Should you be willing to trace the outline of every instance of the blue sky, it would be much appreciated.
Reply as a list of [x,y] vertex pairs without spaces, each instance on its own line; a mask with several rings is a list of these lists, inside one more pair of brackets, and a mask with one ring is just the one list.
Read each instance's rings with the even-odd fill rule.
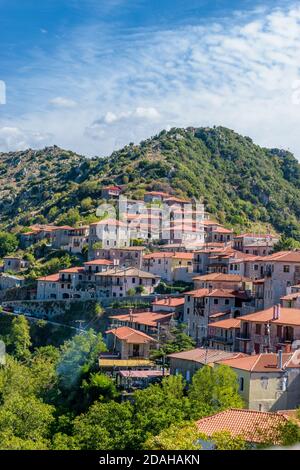
[[131,141],[137,142],[154,134],[164,128],[193,126],[224,125],[250,136],[261,145],[289,148],[300,158],[299,120],[300,116],[300,11],[299,2],[288,1],[208,0],[81,0],[0,0],[0,79],[6,83],[7,96],[6,105],[0,105],[0,152],[55,144],[89,155],[105,155]]

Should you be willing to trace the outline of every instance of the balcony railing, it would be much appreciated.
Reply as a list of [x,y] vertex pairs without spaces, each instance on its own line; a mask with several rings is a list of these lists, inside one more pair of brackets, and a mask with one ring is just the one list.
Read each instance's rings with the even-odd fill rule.
[[236,338],[236,339],[240,340],[244,340],[247,341],[251,340],[250,334],[248,333],[239,333]]
[[284,338],[278,338],[278,343],[281,344],[290,344],[294,342],[294,338],[286,338],[282,337]]
[[210,335],[206,338],[209,339],[207,340],[214,341],[230,345],[232,345],[234,341],[233,338],[227,338],[223,336]]

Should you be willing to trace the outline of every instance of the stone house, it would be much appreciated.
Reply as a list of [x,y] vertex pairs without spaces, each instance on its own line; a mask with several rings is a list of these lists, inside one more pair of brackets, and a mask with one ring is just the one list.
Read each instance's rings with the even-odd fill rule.
[[140,331],[134,329],[127,326],[122,326],[122,327],[111,329],[106,331],[107,345],[109,350],[114,354],[118,354],[120,359],[125,360],[134,358],[145,359],[149,359],[150,351],[156,344],[156,340],[148,335]]
[[294,409],[298,407],[300,402],[300,358],[299,351],[287,354],[280,351],[278,354],[272,353],[254,355],[239,358],[222,360],[218,362],[228,366],[236,373],[239,384],[239,392],[248,408],[252,410],[265,411],[273,411]]

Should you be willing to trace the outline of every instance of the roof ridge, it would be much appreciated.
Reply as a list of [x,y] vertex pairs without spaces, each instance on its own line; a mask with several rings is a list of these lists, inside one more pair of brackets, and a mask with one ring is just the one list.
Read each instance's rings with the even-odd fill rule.
[[250,370],[252,372],[257,364],[260,360],[262,355],[262,353],[260,353],[257,359],[253,365],[252,366]]

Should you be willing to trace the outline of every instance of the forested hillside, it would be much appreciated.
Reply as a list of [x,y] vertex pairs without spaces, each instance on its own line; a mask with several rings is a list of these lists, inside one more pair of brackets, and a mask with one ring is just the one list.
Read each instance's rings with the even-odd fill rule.
[[205,203],[207,211],[216,216],[220,222],[239,230],[255,227],[266,231],[272,226],[276,231],[300,240],[300,165],[292,154],[283,150],[262,148],[254,144],[249,137],[244,137],[224,127],[205,128],[171,129],[136,145],[131,144],[107,157],[88,159],[57,147],[36,151],[31,150],[0,155],[0,221],[3,227],[9,225],[17,230],[36,222],[76,223],[82,219],[86,221],[94,220],[95,209],[101,201],[101,189],[108,184],[118,184],[123,186],[124,193],[139,199],[147,189],[165,189],[180,196],[195,197]]

